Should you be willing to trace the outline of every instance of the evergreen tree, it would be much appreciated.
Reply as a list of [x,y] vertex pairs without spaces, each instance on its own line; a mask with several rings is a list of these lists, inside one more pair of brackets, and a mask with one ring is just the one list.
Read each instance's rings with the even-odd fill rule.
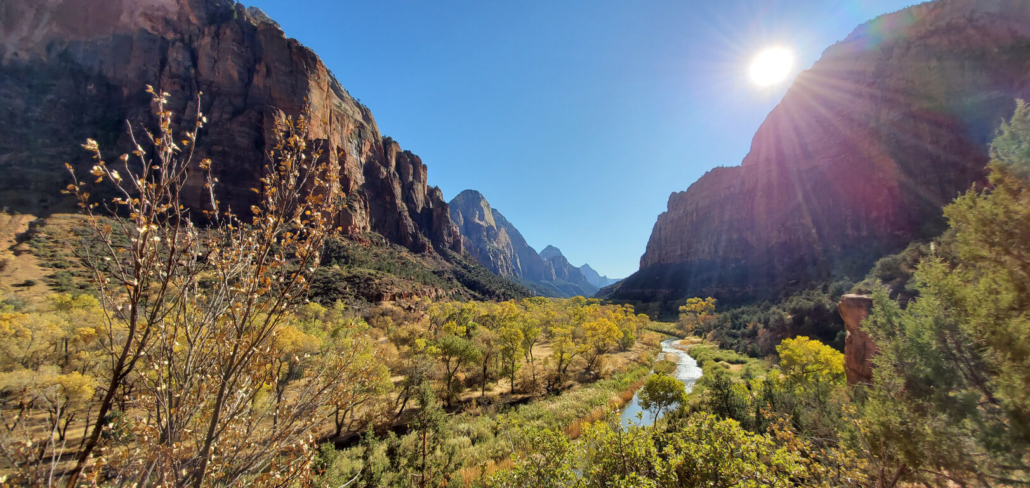
[[920,297],[903,309],[881,288],[874,295],[874,309],[868,326],[881,351],[875,359],[875,382],[866,411],[869,422],[862,430],[864,443],[881,465],[880,486],[890,486],[902,480],[988,484],[1030,482],[1030,292],[1030,123],[1030,109],[1020,101],[1011,122],[1003,124],[993,144],[988,189],[968,191],[945,209],[951,228],[949,260],[937,251],[922,260],[913,278]]

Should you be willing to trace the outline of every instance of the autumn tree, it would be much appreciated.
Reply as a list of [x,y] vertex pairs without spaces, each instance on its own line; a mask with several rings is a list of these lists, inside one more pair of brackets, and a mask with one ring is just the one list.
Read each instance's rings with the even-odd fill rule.
[[702,326],[715,318],[714,314],[716,301],[714,298],[710,297],[703,299],[695,297],[689,298],[685,304],[679,308],[679,316],[678,323],[684,334],[689,335]]
[[502,374],[504,374],[510,379],[510,392],[514,393],[516,373],[519,371],[521,365],[520,361],[524,355],[523,345],[524,341],[523,331],[514,323],[507,323],[497,332],[497,337],[499,341],[502,367]]
[[[111,189],[115,197],[96,202],[77,176],[68,188],[82,206],[88,233],[80,252],[97,290],[99,318],[80,328],[44,327],[57,341],[61,366],[80,370],[66,373],[42,393],[62,409],[84,412],[87,432],[65,482],[76,487],[84,473],[88,481],[193,486],[239,483],[281,485],[304,480],[314,452],[310,445],[313,430],[329,413],[351,378],[350,343],[325,336],[310,340],[290,323],[308,288],[308,279],[319,265],[322,245],[334,232],[335,211],[341,206],[338,157],[308,147],[306,121],[280,117],[275,125],[278,141],[272,150],[247,220],[237,215],[216,199],[211,160],[195,161],[192,154],[205,117],[197,110],[184,133],[173,133],[173,114],[165,108],[168,95],[149,88],[158,122],[156,131],[129,129],[132,151],[109,164],[94,140],[84,146],[95,158],[90,177]],[[183,197],[188,182],[203,181],[210,210],[198,214],[187,209]],[[119,408],[132,440],[127,442],[103,434],[112,428],[106,422]],[[77,340],[95,361],[71,354]],[[64,450],[51,448],[50,464],[60,463]],[[83,373],[87,362],[94,364],[95,383]],[[73,313],[75,307],[54,303],[63,315]],[[39,460],[19,472],[38,474]],[[22,361],[30,365],[34,348],[28,347]],[[3,443],[14,449],[40,443]],[[39,483],[39,478],[25,477],[26,482]],[[34,332],[30,340],[44,339]]]
[[454,322],[448,322],[444,326],[437,339],[433,344],[432,349],[443,368],[443,390],[445,402],[447,406],[451,405],[455,397],[464,387],[455,377],[464,365],[476,362],[482,357],[472,340],[468,337],[467,329],[463,326],[459,326]]
[[551,327],[551,343],[552,351],[551,358],[554,362],[555,366],[555,370],[552,377],[549,389],[557,389],[561,387],[574,358],[581,354],[582,350],[573,340],[573,330],[569,327]]
[[581,347],[584,352],[584,356],[587,362],[586,369],[592,372],[598,359],[603,355],[614,349],[622,338],[623,334],[614,322],[606,318],[599,319],[586,322],[583,326],[584,336],[584,345]]
[[477,352],[475,358],[480,362],[480,380],[481,398],[486,397],[486,388],[491,376],[491,372],[496,372],[496,363],[499,355],[502,351],[499,342],[499,332],[483,327],[479,327],[476,331],[474,335],[473,343]]
[[523,352],[525,361],[527,362],[530,368],[534,385],[537,385],[536,368],[535,358],[533,350],[541,336],[542,331],[539,325],[539,320],[534,316],[529,316],[519,321],[518,326],[522,337],[522,341],[520,347]]
[[803,336],[785,339],[775,348],[780,357],[780,367],[788,378],[797,382],[822,381],[841,383],[844,378],[844,357],[842,353],[816,340]]

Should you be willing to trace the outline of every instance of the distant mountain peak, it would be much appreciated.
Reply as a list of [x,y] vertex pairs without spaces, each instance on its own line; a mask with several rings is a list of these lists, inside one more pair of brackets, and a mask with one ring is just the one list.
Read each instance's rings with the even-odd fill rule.
[[538,293],[548,296],[570,297],[576,295],[591,296],[600,288],[587,279],[577,267],[571,265],[556,246],[547,246],[540,255],[528,244],[520,233],[498,210],[493,208],[480,192],[473,190],[464,190],[449,202],[450,217],[460,230],[463,246],[475,260],[496,274],[514,278],[529,286]]
[[484,201],[485,203],[486,199],[485,196],[477,190],[470,189],[466,189],[459,193],[455,198],[455,199]]
[[540,252],[540,256],[542,259],[549,260],[559,256],[564,257],[562,253],[559,249],[552,245],[548,245]]
[[461,228],[465,227],[464,219],[469,219],[486,227],[492,228],[496,228],[497,224],[494,217],[494,212],[486,198],[479,192],[475,190],[467,189],[458,194],[449,204],[451,208],[450,212],[453,221]]
[[607,276],[601,275],[588,264],[585,264],[578,268],[587,281],[594,286],[601,288],[615,283],[620,280],[608,278]]

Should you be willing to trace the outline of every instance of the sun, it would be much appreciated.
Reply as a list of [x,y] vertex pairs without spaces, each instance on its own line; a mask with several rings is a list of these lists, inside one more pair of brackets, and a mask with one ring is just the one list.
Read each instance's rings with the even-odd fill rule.
[[770,86],[785,80],[793,67],[794,59],[793,53],[788,49],[781,47],[772,47],[764,50],[757,55],[753,60],[750,66],[749,73],[752,82],[759,86]]

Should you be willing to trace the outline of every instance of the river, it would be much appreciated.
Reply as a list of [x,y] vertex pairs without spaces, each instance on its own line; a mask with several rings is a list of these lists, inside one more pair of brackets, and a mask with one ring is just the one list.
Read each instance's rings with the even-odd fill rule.
[[[702,370],[697,364],[695,360],[684,351],[674,347],[673,343],[681,339],[673,338],[661,342],[662,350],[658,357],[659,361],[669,353],[675,354],[679,359],[676,370],[673,372],[673,376],[683,382],[688,393],[692,390],[693,385],[702,375]],[[641,409],[638,398],[639,391],[622,411],[620,416],[621,422],[624,426],[638,425],[651,425],[655,419],[650,412]],[[642,413],[642,418],[637,418],[637,413]]]

